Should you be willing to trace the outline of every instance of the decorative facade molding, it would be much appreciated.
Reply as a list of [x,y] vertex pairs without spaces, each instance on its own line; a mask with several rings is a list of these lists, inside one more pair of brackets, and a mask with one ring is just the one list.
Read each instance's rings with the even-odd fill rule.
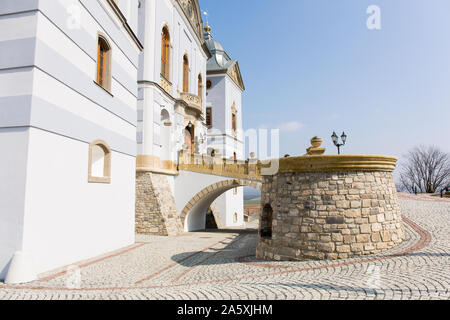
[[176,0],[182,9],[186,17],[199,40],[202,48],[209,59],[211,55],[206,45],[203,35],[203,21],[201,17],[201,11],[200,6],[197,0]]
[[235,63],[230,67],[226,70],[208,70],[207,73],[208,76],[221,75],[225,74],[229,76],[242,91],[245,91],[245,87],[242,76],[240,70],[239,65],[237,61],[235,61]]
[[172,94],[172,83],[168,80],[162,75],[160,75],[160,87],[165,90],[168,94]]
[[245,87],[243,81],[238,63],[237,60],[236,62],[232,67],[228,69],[227,75],[231,78],[242,91],[245,91]]
[[114,0],[106,0],[116,14],[120,20],[125,29],[129,35],[140,51],[144,50],[143,49],[143,46],[134,32],[129,25],[126,18],[121,11]]

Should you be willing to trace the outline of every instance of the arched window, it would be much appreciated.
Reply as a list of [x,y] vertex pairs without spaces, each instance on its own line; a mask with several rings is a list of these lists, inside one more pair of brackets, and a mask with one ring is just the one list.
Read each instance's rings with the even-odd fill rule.
[[198,96],[199,96],[201,100],[203,95],[202,89],[203,87],[202,76],[203,75],[199,74],[198,79]]
[[237,130],[237,122],[236,113],[233,112],[232,115],[232,129],[235,133]]
[[89,145],[89,152],[88,175],[88,182],[95,183],[111,183],[111,152],[109,147],[104,141],[100,140],[96,140]]
[[212,87],[212,83],[211,80],[207,80],[206,85],[207,89],[210,89]]
[[212,107],[207,107],[206,110],[206,124],[208,128],[212,128]]
[[266,204],[263,209],[261,217],[261,224],[260,237],[262,238],[266,238],[271,239],[272,237],[272,230],[273,212],[272,208],[270,204]]
[[97,82],[100,86],[109,91],[111,90],[111,48],[106,39],[99,35],[98,42],[98,47],[97,70]]
[[170,35],[167,27],[164,27],[162,31],[162,44],[161,65],[161,75],[167,80],[169,80],[169,71],[170,51]]
[[195,126],[190,123],[185,129],[185,144],[186,150],[188,154],[194,154],[195,150]]
[[237,131],[237,110],[234,102],[231,108],[232,116],[231,114],[232,126],[232,131],[235,132]]
[[184,55],[183,60],[183,92],[187,92],[186,93],[189,91],[189,63],[188,56],[186,55]]
[[235,212],[234,214],[233,221],[235,223],[239,222],[238,221],[238,213]]

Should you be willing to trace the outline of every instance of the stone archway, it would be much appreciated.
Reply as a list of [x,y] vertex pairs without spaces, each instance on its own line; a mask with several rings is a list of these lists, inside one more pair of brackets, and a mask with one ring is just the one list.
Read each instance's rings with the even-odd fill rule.
[[180,215],[180,220],[184,227],[184,231],[187,232],[202,230],[204,229],[206,215],[206,211],[218,197],[224,193],[237,187],[249,186],[250,187],[261,190],[263,185],[261,183],[240,179],[235,179],[233,180],[225,180],[211,185],[198,192],[185,206]]
[[195,131],[194,125],[191,124],[185,128],[184,133],[184,140],[186,148],[188,154],[194,154],[194,143]]
[[[215,220],[214,221],[210,221],[211,225],[215,225],[214,229],[222,229],[223,227],[222,223],[220,219],[220,213],[217,207],[216,201],[214,201],[211,205],[208,210],[212,215],[211,219]],[[206,228],[208,229],[208,220]]]

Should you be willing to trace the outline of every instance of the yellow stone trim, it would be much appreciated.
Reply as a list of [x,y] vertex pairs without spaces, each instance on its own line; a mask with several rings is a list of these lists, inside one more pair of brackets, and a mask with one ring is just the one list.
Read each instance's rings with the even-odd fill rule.
[[262,177],[260,171],[260,167],[256,165],[250,164],[246,161],[234,161],[217,157],[213,157],[206,155],[193,155],[182,152],[180,154],[180,159],[179,170],[189,171],[213,175],[236,178],[258,181],[262,181]]
[[136,167],[156,168],[160,168],[160,158],[156,156],[148,155],[138,155],[136,159]]
[[178,175],[176,168],[176,164],[172,161],[161,161],[159,157],[150,155],[138,155],[136,161],[136,172],[149,172],[170,175]]
[[391,172],[395,170],[398,158],[388,156],[372,155],[310,155],[312,156],[307,156],[284,158],[280,159],[279,168],[279,173],[290,172],[330,172],[353,171],[386,171]]

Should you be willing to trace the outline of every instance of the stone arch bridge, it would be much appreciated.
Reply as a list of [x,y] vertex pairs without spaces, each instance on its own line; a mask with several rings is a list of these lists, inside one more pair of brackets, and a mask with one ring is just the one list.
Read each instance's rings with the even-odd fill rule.
[[[175,200],[177,208],[180,213],[180,220],[184,225],[184,231],[189,232],[204,229],[205,223],[206,213],[216,199],[224,193],[237,187],[247,186],[261,190],[262,182],[245,179],[232,179],[226,176],[207,176],[201,173],[181,171],[177,179],[175,195]],[[184,184],[184,182],[178,182],[185,179],[190,182],[195,181],[196,184],[201,184],[208,185],[199,191],[199,188],[193,188],[177,192],[177,188]]]
[[191,232],[205,229],[206,215],[209,208],[214,208],[213,202],[224,193],[237,187],[247,186],[261,190],[262,186],[261,163],[256,160],[239,161],[235,160],[228,160],[217,157],[211,157],[204,155],[185,155],[181,154],[177,169],[172,179],[167,175],[147,171],[137,172],[136,209],[136,232],[144,234],[174,235],[184,232]]
[[262,180],[260,166],[256,160],[241,161],[220,159],[203,156],[182,155],[179,167],[179,173],[175,180],[175,201],[180,220],[186,232],[204,229],[205,223],[206,213],[216,199],[224,193],[237,187],[247,186],[261,190],[262,186]]

